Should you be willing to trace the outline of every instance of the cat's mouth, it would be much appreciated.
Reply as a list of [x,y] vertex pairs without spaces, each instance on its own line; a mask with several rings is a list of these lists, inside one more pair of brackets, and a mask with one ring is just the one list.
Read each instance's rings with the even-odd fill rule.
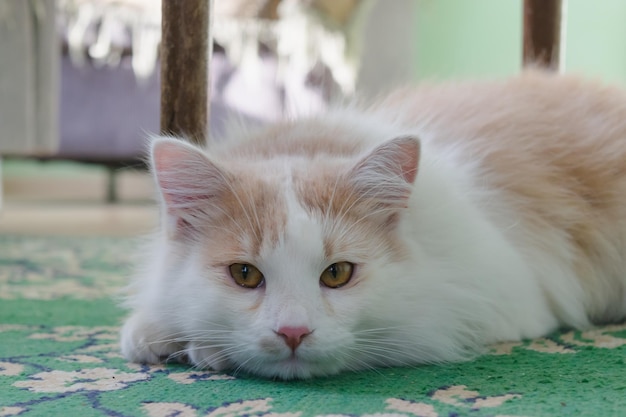
[[297,352],[292,352],[290,356],[282,361],[283,362],[290,364],[300,364],[300,365],[308,363],[308,361],[304,359],[297,354]]
[[314,361],[312,361],[296,351],[294,352],[292,351],[288,356],[280,357],[275,357],[265,360],[265,362],[274,366],[279,366],[283,365],[292,366],[305,366],[314,364]]

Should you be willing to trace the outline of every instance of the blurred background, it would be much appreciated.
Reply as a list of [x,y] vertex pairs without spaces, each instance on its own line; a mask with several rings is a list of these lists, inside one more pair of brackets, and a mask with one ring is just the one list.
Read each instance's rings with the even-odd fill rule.
[[[159,0],[0,0],[0,127],[1,187],[0,233],[83,235],[137,235],[151,230],[158,220],[151,180],[143,165],[148,135],[159,131],[159,54],[161,7]],[[373,97],[397,85],[433,79],[501,77],[518,72],[522,64],[522,0],[214,0],[212,29],[214,42],[210,70],[210,140],[226,140],[229,120],[261,125],[283,117],[311,114],[323,110],[331,101],[354,96]],[[561,68],[618,83],[626,82],[626,0],[563,0]]]

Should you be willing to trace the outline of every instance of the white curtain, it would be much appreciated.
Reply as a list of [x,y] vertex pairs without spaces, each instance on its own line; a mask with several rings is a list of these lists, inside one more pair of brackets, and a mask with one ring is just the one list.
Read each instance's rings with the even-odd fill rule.
[[55,0],[0,0],[0,155],[44,155],[54,152],[58,146],[59,63],[59,44],[56,31],[55,14]]

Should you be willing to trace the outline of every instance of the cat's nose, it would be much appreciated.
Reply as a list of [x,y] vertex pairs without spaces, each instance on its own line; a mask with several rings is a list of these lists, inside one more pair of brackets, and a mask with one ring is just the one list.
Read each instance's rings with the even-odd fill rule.
[[280,327],[276,333],[276,334],[283,338],[286,344],[294,351],[301,343],[303,338],[312,333],[307,327]]

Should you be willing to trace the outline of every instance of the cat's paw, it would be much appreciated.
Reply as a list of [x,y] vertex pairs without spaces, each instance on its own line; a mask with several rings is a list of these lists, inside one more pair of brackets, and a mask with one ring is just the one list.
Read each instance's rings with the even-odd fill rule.
[[166,359],[171,355],[180,352],[184,349],[184,345],[175,341],[172,341],[173,335],[165,334],[157,325],[146,320],[139,314],[137,313],[128,318],[121,330],[120,337],[120,342],[121,352],[124,357],[131,362],[156,364]]
[[199,369],[210,369],[216,371],[223,371],[232,367],[232,365],[221,349],[202,345],[191,342],[188,345],[186,350],[189,362]]

